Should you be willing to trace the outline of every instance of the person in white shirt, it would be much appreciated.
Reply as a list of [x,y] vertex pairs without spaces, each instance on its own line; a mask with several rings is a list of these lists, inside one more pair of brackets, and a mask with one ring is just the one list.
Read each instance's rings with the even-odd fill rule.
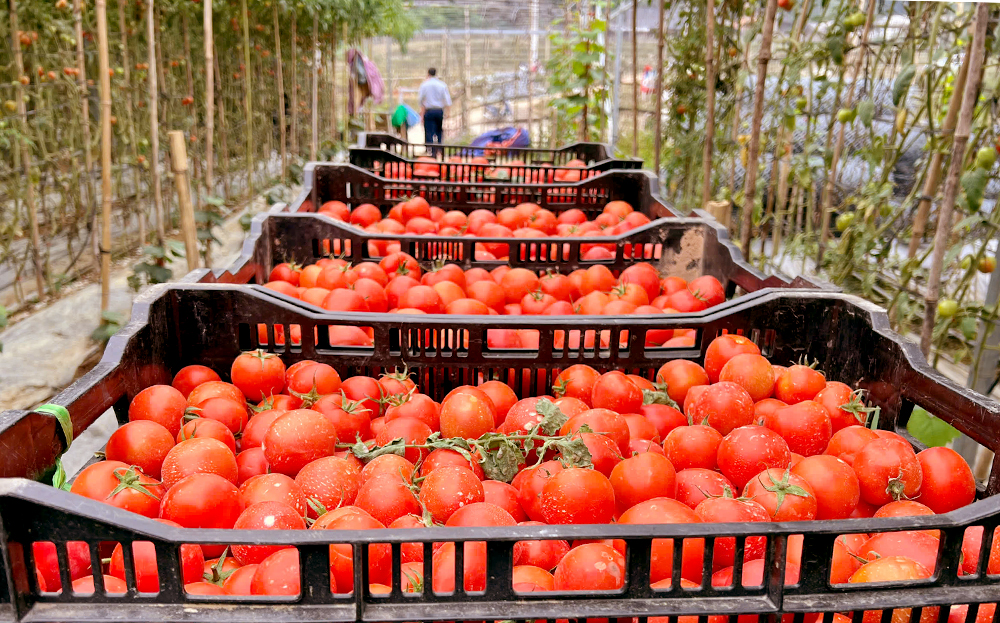
[[445,113],[452,103],[448,87],[443,81],[436,77],[436,69],[432,67],[428,71],[428,77],[419,87],[418,96],[425,133],[425,142],[441,144],[443,139],[443,121]]

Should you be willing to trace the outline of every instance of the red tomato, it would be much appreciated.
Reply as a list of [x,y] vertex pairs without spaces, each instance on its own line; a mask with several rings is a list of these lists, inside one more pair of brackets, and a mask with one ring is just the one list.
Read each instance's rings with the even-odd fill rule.
[[556,378],[553,387],[553,393],[557,398],[570,397],[578,399],[591,407],[594,387],[601,375],[593,368],[585,364],[575,364],[560,372]]
[[423,480],[418,498],[422,505],[431,516],[434,521],[441,523],[446,522],[454,512],[468,504],[484,501],[484,490],[479,478],[468,468],[456,466],[444,466],[433,470]]
[[853,463],[853,457],[869,442],[879,438],[875,432],[860,425],[851,425],[840,430],[834,433],[826,449],[825,454],[836,456],[843,458],[849,456],[851,460],[849,463]]
[[621,588],[624,584],[626,570],[624,557],[611,547],[602,543],[589,543],[574,548],[565,555],[556,567],[554,575],[554,589],[560,591],[578,591],[613,590]]
[[169,451],[162,465],[162,480],[166,488],[170,489],[183,479],[194,474],[207,473],[219,475],[234,484],[238,482],[238,469],[233,451],[225,443],[213,438],[194,438],[181,441]]
[[[133,541],[132,546],[132,554],[137,590],[144,593],[156,593],[159,589],[157,558],[154,544],[148,541]],[[203,552],[200,546],[192,544],[181,545],[180,556],[182,580],[185,584],[202,580],[205,561]],[[108,573],[125,582],[124,558],[122,546],[119,542],[115,547],[109,564]],[[181,527],[174,522],[157,518],[159,522],[176,527]]]
[[599,472],[591,469],[567,468],[554,474],[543,487],[540,498],[540,509],[546,523],[553,524],[587,524],[610,523],[613,517],[615,508],[614,490],[608,478]]
[[300,488],[308,506],[308,516],[315,519],[323,512],[333,510],[340,507],[354,504],[361,486],[362,474],[357,464],[347,459],[334,456],[328,456],[308,463],[296,474],[294,482]]
[[[710,381],[714,383],[719,381],[722,368],[731,359],[737,355],[746,353],[760,355],[760,350],[752,341],[745,337],[733,334],[723,334],[714,339],[706,349],[705,360],[705,371]],[[676,307],[680,311],[684,311]]]
[[683,403],[690,387],[709,384],[709,378],[705,370],[699,364],[685,360],[672,360],[662,365],[656,375],[657,383],[667,383],[667,392],[671,399],[679,404]]
[[611,438],[617,445],[622,454],[627,452],[629,436],[629,429],[626,420],[616,412],[602,408],[594,408],[586,411],[569,419],[561,428],[559,432],[560,435],[568,435],[579,431],[582,426],[587,425],[592,432],[604,434]]
[[154,479],[160,479],[163,460],[175,443],[174,438],[165,427],[153,421],[139,420],[127,423],[116,430],[109,439],[105,448],[106,459],[136,466],[145,474]]
[[[676,500],[662,497],[648,500],[635,505],[619,517],[619,524],[670,524],[701,523],[701,519],[691,508]],[[650,581],[656,582],[672,576],[674,548],[672,539],[653,539],[651,548]],[[682,551],[683,558],[681,572],[682,578],[700,583],[703,571],[704,539],[684,539]]]
[[255,402],[261,401],[270,395],[281,393],[285,387],[285,366],[280,357],[262,350],[258,350],[242,354],[235,359],[232,366],[231,375],[233,382],[247,398]]
[[[164,426],[170,433],[173,438],[180,429],[183,416],[188,403],[183,394],[175,388],[165,385],[153,385],[139,392],[132,400],[129,407],[129,421],[149,420]],[[205,387],[212,383],[205,383],[200,386]]]
[[510,409],[518,400],[517,396],[514,392],[507,384],[495,380],[489,381],[478,386],[480,390],[487,394],[492,401],[494,406],[495,426],[498,427],[505,421]]
[[236,459],[238,468],[238,484],[242,485],[247,481],[254,476],[268,473],[268,466],[261,447],[254,447],[243,451],[236,455]]
[[[513,550],[514,565],[530,565],[548,570],[555,568],[570,549],[570,542],[563,540],[547,540],[543,541],[520,541],[515,543]],[[518,525],[546,525],[538,521],[519,522]]]
[[752,424],[754,415],[753,400],[744,388],[734,383],[722,381],[709,386],[695,398],[689,414],[695,422],[706,422],[724,435],[739,427]]
[[610,475],[610,481],[614,490],[616,507],[619,515],[638,503],[657,497],[666,497],[673,498],[676,494],[676,473],[673,466],[665,456],[647,452],[626,459],[615,466]]
[[774,468],[787,468],[790,460],[789,446],[778,434],[764,427],[749,425],[732,430],[720,443],[717,458],[720,470],[740,491],[763,469]]
[[678,470],[686,470],[692,468],[700,468],[714,470],[718,465],[717,456],[720,445],[724,436],[711,426],[699,425],[681,426],[674,429],[667,435],[663,445],[665,455]]
[[441,406],[440,425],[442,436],[476,439],[482,435],[495,429],[495,410],[488,400],[466,393],[459,393],[445,399]]
[[255,504],[268,501],[281,502],[293,508],[299,516],[306,516],[307,507],[306,496],[302,489],[294,480],[282,474],[272,473],[266,473],[251,478],[239,486],[239,491],[241,506],[245,509]]
[[753,499],[766,508],[773,521],[794,521],[815,519],[817,509],[816,494],[806,480],[790,472],[788,468],[770,468],[759,473],[749,481],[743,491],[743,497]]
[[917,454],[922,474],[919,500],[937,513],[946,513],[972,503],[975,497],[975,479],[969,466],[959,454],[950,448],[942,447],[932,447],[924,450]]
[[609,409],[619,413],[627,413],[638,412],[643,402],[643,395],[641,390],[624,374],[618,371],[613,371],[601,375],[594,383],[590,404],[595,408]]
[[821,373],[807,366],[801,365],[793,365],[777,376],[774,389],[775,397],[791,405],[806,400],[811,400],[826,387],[826,379]]
[[509,513],[518,523],[528,519],[518,500],[518,490],[511,485],[500,481],[490,480],[483,480],[482,484],[484,492],[484,501],[497,506]]
[[227,428],[233,435],[240,434],[245,430],[248,423],[248,413],[245,405],[224,397],[206,399],[200,406],[193,409],[200,418],[215,421]]
[[541,494],[547,482],[564,469],[563,465],[558,461],[547,461],[538,465],[522,470],[512,482],[512,486],[518,487],[518,499],[527,516],[533,521],[542,521],[544,517],[541,506]]
[[922,483],[922,472],[920,464],[912,448],[907,442],[896,439],[887,438],[872,441],[865,445],[855,456],[853,466],[859,480],[861,497],[866,502],[880,506],[900,498],[915,498],[920,491]]
[[[736,499],[728,497],[713,497],[702,500],[694,510],[701,520],[706,523],[769,522],[770,516],[765,508],[753,500]],[[732,566],[735,561],[735,555],[737,544],[735,536],[715,539],[713,562],[713,571]],[[766,537],[747,537],[743,549],[743,561],[750,561],[763,558],[766,550]]]
[[74,481],[70,490],[73,493],[151,518],[157,518],[165,488],[156,480],[147,476],[137,469],[119,461],[105,460],[88,466],[81,471]]
[[319,412],[307,409],[300,409],[287,412],[275,420],[265,434],[262,444],[263,451],[272,471],[293,477],[307,464],[317,459],[331,455],[336,451],[337,431],[333,424]]
[[769,361],[761,355],[749,353],[742,353],[734,356],[723,366],[719,374],[719,380],[733,382],[744,388],[750,395],[755,403],[770,397],[773,391],[774,383],[774,371]]
[[[93,575],[88,575],[72,582],[72,592],[76,595],[87,595],[95,593],[95,584]],[[109,594],[123,594],[127,592],[127,584],[122,580],[110,575],[103,575],[104,591]]]
[[[246,508],[239,517],[234,525],[234,529],[255,530],[304,530],[306,526],[303,516],[290,506],[283,502],[273,501],[262,501]],[[232,548],[233,557],[242,565],[262,563],[268,556],[289,546],[280,545],[246,545],[234,544]]]
[[804,479],[812,488],[817,498],[817,507],[816,520],[847,519],[860,501],[860,486],[854,470],[842,460],[830,455],[817,455],[804,458],[791,468],[791,473]]
[[[252,595],[298,595],[300,591],[299,555],[297,550],[293,548],[280,550],[270,555],[259,564],[251,580],[250,589]],[[336,592],[335,581],[331,575],[331,591]]]
[[200,384],[211,381],[221,381],[219,375],[211,369],[205,366],[199,365],[190,365],[180,369],[174,377],[172,382],[172,386],[179,391],[186,399],[192,390]]
[[[866,563],[850,577],[849,583],[886,582],[895,582],[927,579],[932,575],[927,569],[912,559],[902,556],[890,556]],[[908,623],[911,619],[911,608],[901,608],[892,610],[890,623]],[[920,615],[919,623],[931,623],[937,619],[939,610],[937,607],[925,607]],[[882,611],[872,610],[864,612],[863,623],[879,623],[882,619]]]
[[777,410],[764,418],[764,426],[780,434],[788,443],[790,450],[804,456],[810,456],[823,453],[827,447],[832,436],[832,427],[828,410],[822,404],[809,400],[805,400]]
[[169,489],[163,498],[159,517],[173,521],[186,528],[231,529],[242,510],[237,488],[229,481],[216,474],[198,473],[185,478]]
[[444,448],[440,448],[431,451],[421,464],[418,475],[422,478],[439,468],[449,466],[456,466],[471,470],[478,480],[482,481],[484,477],[482,468],[477,460],[478,454],[471,460],[468,459],[460,453],[458,451]]
[[421,515],[422,511],[420,503],[409,488],[407,483],[397,474],[382,474],[373,475],[362,483],[355,500],[355,505],[368,513],[384,525],[388,525],[400,517],[409,514]]
[[666,405],[653,403],[640,407],[638,413],[651,423],[656,429],[661,439],[665,439],[674,429],[687,425],[688,421],[687,417],[682,413],[673,407]]
[[203,418],[196,418],[186,423],[178,434],[176,439],[177,443],[190,439],[199,438],[208,438],[215,439],[224,443],[229,450],[235,454],[236,448],[236,441],[232,432],[223,424],[214,420]]

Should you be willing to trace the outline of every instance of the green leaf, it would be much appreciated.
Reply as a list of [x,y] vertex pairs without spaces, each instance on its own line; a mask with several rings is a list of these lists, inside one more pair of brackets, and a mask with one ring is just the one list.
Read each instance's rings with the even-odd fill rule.
[[989,174],[987,170],[976,167],[962,175],[960,182],[970,210],[974,211],[978,211],[982,201],[988,180]]
[[978,331],[978,324],[975,317],[971,316],[966,316],[961,319],[959,323],[959,329],[967,340],[972,341],[976,338]]
[[858,103],[857,112],[858,117],[865,126],[866,127],[870,128],[872,124],[875,108],[874,102],[870,99],[866,99]]
[[2,305],[0,305],[0,329],[5,328],[8,322],[8,314],[6,308]]
[[224,199],[220,197],[212,195],[207,195],[203,197],[203,201],[206,203],[217,207],[221,207],[225,205]]
[[568,420],[568,417],[552,402],[546,399],[542,399],[536,405],[536,412],[543,417],[542,421],[535,427],[536,431],[546,435],[555,435]]
[[893,105],[898,107],[900,103],[909,90],[915,76],[916,66],[911,63],[902,68],[893,85],[892,92],[892,99]]
[[907,424],[907,430],[912,436],[928,447],[945,446],[960,435],[959,431],[944,421],[931,415],[926,410],[915,406]]

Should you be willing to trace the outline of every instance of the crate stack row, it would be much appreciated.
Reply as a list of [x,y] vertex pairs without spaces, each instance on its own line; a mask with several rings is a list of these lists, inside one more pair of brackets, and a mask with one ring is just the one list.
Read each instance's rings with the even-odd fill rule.
[[[776,366],[810,362],[830,380],[863,390],[866,409],[878,409],[878,429],[907,436],[906,425],[915,407],[923,408],[993,450],[1000,449],[1000,404],[953,383],[928,366],[918,348],[891,330],[884,310],[809,279],[764,274],[749,264],[723,227],[702,212],[682,216],[659,197],[655,178],[634,159],[616,159],[605,145],[581,143],[554,150],[412,145],[390,136],[368,134],[350,154],[350,164],[312,163],[306,167],[304,191],[289,204],[279,204],[254,219],[240,259],[224,270],[199,270],[177,283],[152,287],[136,301],[129,324],[111,339],[99,365],[38,410],[2,413],[0,467],[1,601],[9,621],[423,621],[624,621],[668,623],[756,623],[761,617],[785,623],[872,623],[991,622],[1000,590],[992,565],[993,536],[1000,519],[1000,468],[979,485],[977,502],[946,514],[794,522],[535,525],[368,530],[183,530],[48,485],[63,451],[109,409],[126,425],[133,399],[150,386],[171,384],[179,370],[194,363],[209,367],[227,382],[234,358],[254,349],[278,355],[286,366],[308,360],[332,365],[342,379],[406,370],[419,391],[440,402],[455,388],[498,379],[523,398],[553,395],[556,376],[578,363],[602,372],[619,370],[654,383],[667,363],[681,358],[705,365],[709,344],[725,333],[749,338]],[[543,315],[465,315],[329,311],[320,299],[303,300],[303,288],[275,283],[274,269],[284,263],[305,267],[336,258],[356,266],[379,262],[396,251],[406,253],[424,272],[455,263],[462,271],[519,269],[564,275],[602,265],[615,276],[640,263],[652,264],[661,277],[717,278],[726,299],[700,312]],[[344,216],[367,203],[383,218],[415,196],[446,212],[500,211],[529,203],[556,216],[575,210],[592,222],[613,202],[624,202],[646,222],[614,234],[611,227],[585,235],[525,237],[374,231]],[[274,598],[187,592],[183,545],[195,543],[216,554],[231,543],[295,546],[298,552],[296,593]],[[622,552],[620,589],[527,592],[511,578],[518,541],[603,542]],[[939,542],[932,576],[919,582],[835,584],[839,535],[911,534],[932,531]],[[68,590],[81,563],[104,568],[114,544],[120,544],[125,593],[116,592],[117,580],[96,573],[92,591]],[[152,542],[157,591],[140,590],[138,542]],[[485,542],[484,590],[462,581],[481,542]],[[711,570],[724,549],[733,560],[734,578],[729,586],[715,585]],[[423,551],[421,591],[400,565],[415,546]],[[337,555],[353,580],[353,591],[331,590],[331,569]],[[385,592],[373,590],[375,551],[389,558]],[[435,553],[440,543],[458,543],[452,569],[437,568]],[[759,585],[747,579],[751,547],[763,564]],[[440,574],[454,576],[452,592],[437,591]],[[691,581],[689,564],[702,564],[701,582]],[[967,548],[970,534],[981,534],[980,550]],[[684,334],[683,343],[666,342],[663,336]],[[498,337],[528,336],[514,345]],[[700,562],[687,551],[696,544]]]

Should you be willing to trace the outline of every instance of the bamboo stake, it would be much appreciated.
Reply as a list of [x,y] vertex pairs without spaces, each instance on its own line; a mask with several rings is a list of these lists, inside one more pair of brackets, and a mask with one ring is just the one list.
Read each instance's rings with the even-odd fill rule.
[[[351,96],[354,95],[355,84],[354,80],[351,76],[350,68],[347,62],[347,57],[349,50],[349,45],[345,45],[345,63],[346,71],[344,109],[345,113],[344,117],[345,121],[345,126],[343,134],[343,140],[346,144],[350,138],[350,131],[351,113],[349,105]],[[349,43],[347,27],[346,23],[342,25],[343,31],[342,37],[345,43]],[[336,63],[335,49],[333,55],[332,64],[335,70]]]
[[763,114],[764,96],[767,69],[771,56],[771,48],[777,0],[768,0],[764,18],[761,47],[758,53],[758,70],[756,78],[753,113],[750,131],[750,138],[744,184],[744,201],[740,235],[741,248],[749,260],[752,219],[756,198],[756,181],[759,164],[760,128]]
[[185,56],[184,63],[185,67],[186,89],[186,95],[193,99],[194,93],[194,86],[192,65],[190,61],[191,57],[191,50],[189,30],[188,19],[186,11],[181,10],[182,42]]
[[463,71],[462,121],[464,130],[469,132],[470,128],[469,108],[471,105],[471,45],[470,22],[470,10],[467,4],[464,8],[464,15],[465,35],[464,37],[465,49]]
[[215,79],[220,88],[216,90],[216,98],[217,107],[219,112],[221,153],[220,164],[223,173],[222,177],[224,198],[228,200],[231,193],[229,173],[229,164],[230,152],[228,148],[227,137],[228,136],[225,103],[222,87],[221,74],[218,55],[214,55],[213,60]]
[[279,127],[280,141],[280,147],[282,170],[282,183],[287,182],[287,162],[288,156],[287,152],[286,133],[285,104],[286,99],[282,63],[280,31],[278,7],[278,2],[272,2],[273,12],[275,47],[276,77],[278,88]]
[[[16,88],[17,100],[17,112],[20,122],[22,165],[25,183],[25,199],[29,220],[31,247],[38,299],[43,301],[46,296],[45,277],[40,254],[40,237],[37,218],[34,183],[32,179],[34,174],[28,134],[28,125],[23,84],[19,81]],[[24,62],[19,38],[16,0],[9,0],[9,23],[15,59],[15,67],[19,78],[25,75]]]
[[298,112],[299,92],[298,73],[297,69],[299,61],[297,54],[297,16],[293,11],[291,17],[291,63],[292,73],[291,80],[292,84],[291,109],[291,151],[297,158],[299,153],[298,134]]
[[[840,126],[830,165],[822,199],[821,230],[817,258],[817,265],[821,264],[830,234],[830,224],[834,189],[838,176],[838,167],[844,144],[846,126],[843,122]],[[865,25],[861,37],[859,46],[852,71],[852,78],[843,106],[852,109],[855,90],[863,61],[866,55],[868,37],[873,19],[876,2],[872,0],[868,0]]]
[[[163,59],[163,53],[162,46],[156,46],[156,69],[158,76],[158,87],[162,92],[158,94],[166,96],[167,86],[166,75],[166,71]],[[155,32],[157,36],[162,31],[160,7],[156,5],[154,13]],[[161,125],[166,125],[168,121],[168,115],[170,111],[169,106],[164,106],[159,109],[161,116]]]
[[128,45],[128,34],[126,26],[126,16],[125,5],[127,0],[118,0],[117,6],[118,10],[119,31],[122,49],[122,57],[123,75],[126,88],[126,122],[130,141],[133,164],[132,170],[133,174],[133,183],[135,191],[135,202],[139,228],[140,245],[144,245],[146,241],[146,215],[140,200],[140,191],[139,158],[134,115],[133,110],[133,100],[131,74],[131,62]]
[[959,110],[963,101],[964,89],[967,78],[970,59],[970,54],[966,53],[953,85],[952,97],[940,130],[941,143],[933,152],[912,228],[912,233],[908,249],[908,258],[914,258],[925,233],[933,198],[936,194],[940,183],[945,154],[944,150],[954,132]]
[[[654,93],[656,99],[655,112],[654,157],[654,173],[659,180],[660,172],[662,141],[662,111],[663,77],[664,37],[665,0],[659,0],[659,9],[657,55],[657,72],[656,87]],[[777,0],[768,0],[773,3]]]
[[336,94],[336,57],[337,43],[336,30],[334,30],[331,38],[330,71],[331,77],[330,102],[332,114],[331,130],[333,140],[336,140],[338,133],[337,129],[338,125],[338,120]]
[[214,164],[214,118],[215,114],[214,105],[215,92],[214,45],[213,9],[211,1],[205,0],[203,4],[203,22],[205,74],[205,184],[209,195],[215,195]]
[[705,130],[705,141],[703,157],[703,177],[701,205],[705,207],[712,195],[712,171],[713,149],[715,126],[715,83],[714,42],[715,20],[714,0],[707,0],[706,11],[706,108],[707,114]]
[[632,67],[632,85],[633,121],[632,125],[633,135],[632,156],[638,156],[638,141],[639,87],[637,67],[637,22],[638,0],[633,0],[631,22]]
[[171,167],[174,174],[175,186],[178,195],[178,199],[181,227],[185,245],[185,255],[188,271],[196,270],[199,266],[199,259],[196,228],[188,175],[188,159],[183,131],[170,131],[168,135],[171,160]]
[[245,114],[246,162],[248,197],[253,197],[253,126],[252,103],[252,92],[249,21],[247,0],[241,0],[241,16],[243,35],[243,59],[245,69],[243,73],[245,98],[244,99]]
[[92,139],[89,119],[89,89],[87,84],[82,22],[83,6],[82,0],[74,0],[73,6],[74,24],[74,34],[76,41],[77,84],[80,96],[80,100],[84,148],[84,155],[86,179],[85,188],[87,195],[87,207],[93,206],[95,201],[95,191],[92,178],[94,167],[91,145]]
[[319,111],[318,82],[319,55],[318,50],[318,34],[319,22],[318,13],[313,14],[313,21],[312,38],[313,42],[312,51],[312,86],[311,99],[312,103],[311,112],[311,131],[310,154],[310,161],[317,161],[318,145],[318,115]]
[[[111,160],[112,138],[111,117],[112,107],[108,33],[106,0],[96,0],[95,5],[97,21],[99,61],[99,80],[101,111],[101,166],[102,190],[101,263],[100,269],[101,281],[101,310],[102,314],[108,309],[110,294],[111,232],[111,211],[112,207],[111,186]],[[148,5],[152,8],[152,0]]]
[[[150,139],[151,151],[150,166],[152,175],[154,207],[156,219],[157,244],[162,247],[164,245],[166,229],[159,164],[159,141],[158,80],[158,73],[156,58],[156,39],[155,0],[147,0],[147,11],[148,60],[152,70],[148,72],[148,91],[150,122]],[[102,85],[104,79],[102,74]]]
[[950,233],[950,224],[958,189],[959,180],[964,163],[964,156],[969,137],[981,79],[981,71],[984,61],[985,39],[989,15],[987,3],[977,3],[975,33],[968,54],[971,58],[964,93],[962,105],[955,131],[952,148],[952,155],[939,212],[927,288],[925,298],[925,312],[921,335],[921,349],[925,356],[929,356],[940,289],[942,266]]

